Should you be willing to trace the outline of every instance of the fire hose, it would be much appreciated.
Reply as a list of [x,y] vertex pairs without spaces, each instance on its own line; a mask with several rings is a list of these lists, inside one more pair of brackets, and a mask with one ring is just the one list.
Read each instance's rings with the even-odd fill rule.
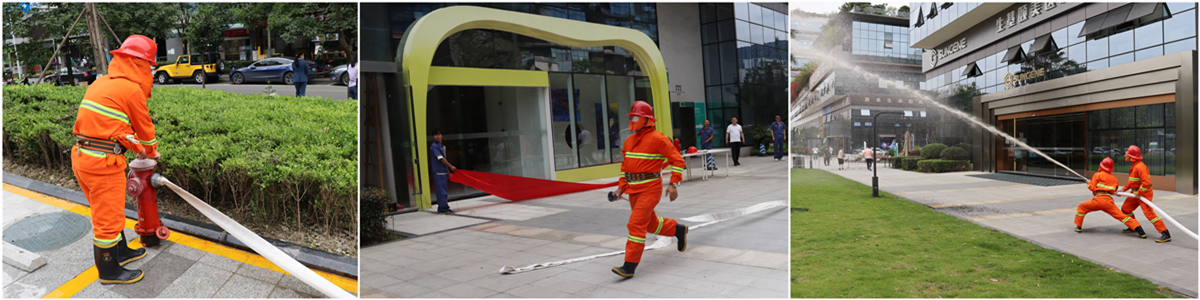
[[1175,226],[1194,239],[1200,240],[1196,233],[1194,233],[1172,218],[1156,205],[1142,197],[1131,193],[1125,192],[1117,192],[1116,195],[1127,197],[1134,197],[1139,200],[1143,203],[1148,205],[1154,210],[1155,214],[1164,219],[1168,221]]
[[[161,224],[157,214],[155,187],[168,187],[200,212],[240,241],[288,273],[331,298],[358,298],[352,294],[338,287],[240,224],[154,171],[156,163],[153,159],[138,158],[129,164],[132,170],[127,186],[127,191],[138,199],[138,209],[139,221],[136,229],[143,239],[143,243],[149,246],[157,245],[159,239],[166,239],[169,235],[169,230]],[[131,135],[126,138],[136,145],[140,143]],[[139,144],[139,153],[144,153]],[[145,243],[152,240],[153,245]]]
[[[729,211],[701,215],[680,219],[681,221],[696,222],[706,222],[701,224],[689,227],[689,232],[704,227],[725,221],[742,216],[759,212],[778,207],[788,207],[787,201],[779,200],[775,201],[766,202],[743,208]],[[570,259],[552,262],[540,263],[518,268],[510,266],[504,266],[498,271],[502,274],[513,274],[542,269],[566,264],[575,263],[597,258],[625,254],[624,250]],[[675,237],[667,238],[660,237],[652,244],[647,246],[644,250],[648,251],[665,247],[670,245],[675,239]],[[609,198],[615,198],[615,194],[611,194]]]

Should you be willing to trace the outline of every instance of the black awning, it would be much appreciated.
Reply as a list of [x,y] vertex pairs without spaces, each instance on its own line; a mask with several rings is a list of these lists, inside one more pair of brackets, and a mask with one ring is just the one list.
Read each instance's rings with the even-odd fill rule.
[[1109,11],[1106,18],[1102,29],[1106,29],[1115,27],[1125,22],[1127,17],[1133,6],[1132,4],[1128,5],[1125,5],[1113,10]]
[[1022,61],[1026,58],[1025,54],[1022,49],[1020,45],[1017,45],[1010,48],[1007,52],[1005,56],[1001,61],[1002,62],[1014,63]]
[[982,75],[982,73],[978,66],[976,62],[971,62],[966,66],[962,75],[966,77],[976,77]]
[[1145,24],[1171,17],[1169,10],[1163,3],[1135,3],[1132,8],[1128,16],[1125,20],[1126,22],[1137,21],[1137,24]]
[[1039,55],[1052,52],[1058,50],[1058,48],[1055,42],[1050,34],[1047,34],[1040,37],[1036,38],[1029,52],[1034,55]]
[[1084,37],[1091,34],[1101,31],[1104,27],[1104,25],[1107,14],[1101,14],[1088,19],[1087,19],[1083,28],[1077,37]]

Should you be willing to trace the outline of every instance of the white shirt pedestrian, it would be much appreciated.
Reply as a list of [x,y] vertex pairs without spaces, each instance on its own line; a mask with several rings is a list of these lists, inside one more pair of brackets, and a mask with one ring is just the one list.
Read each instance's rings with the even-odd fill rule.
[[732,124],[727,126],[726,133],[730,134],[729,135],[729,139],[730,143],[737,142],[742,142],[742,129],[741,125]]

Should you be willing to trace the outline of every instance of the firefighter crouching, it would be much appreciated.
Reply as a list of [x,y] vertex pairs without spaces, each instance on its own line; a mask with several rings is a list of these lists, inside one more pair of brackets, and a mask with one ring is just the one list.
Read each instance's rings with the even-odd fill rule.
[[1081,203],[1077,206],[1077,210],[1075,218],[1076,232],[1083,232],[1082,226],[1084,217],[1087,213],[1095,211],[1104,211],[1117,220],[1121,222],[1130,229],[1138,234],[1142,238],[1146,238],[1146,234],[1138,222],[1138,221],[1121,212],[1115,205],[1111,194],[1115,192],[1119,184],[1117,180],[1111,173],[1113,169],[1113,160],[1106,157],[1101,163],[1098,172],[1094,174],[1092,178],[1088,183],[1088,187],[1092,192],[1094,196],[1092,199]]

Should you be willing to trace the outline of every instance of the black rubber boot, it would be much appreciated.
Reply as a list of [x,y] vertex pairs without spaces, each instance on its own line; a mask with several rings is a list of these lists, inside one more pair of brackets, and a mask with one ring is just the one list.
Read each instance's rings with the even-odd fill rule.
[[1158,243],[1162,243],[1169,242],[1171,241],[1171,237],[1169,233],[1169,230],[1165,230],[1160,233],[1162,234],[1160,238],[1155,240]]
[[687,243],[686,236],[688,232],[688,227],[681,224],[677,224],[676,231],[675,235],[678,240],[677,250],[681,252],[685,251],[687,247]]
[[122,267],[118,260],[119,252],[120,251],[118,243],[102,246],[94,242],[94,258],[99,277],[100,283],[104,285],[119,284],[129,284],[137,282],[141,280],[144,274],[141,270],[129,270]]
[[1138,235],[1138,237],[1145,239],[1147,236],[1145,232],[1142,228],[1143,227],[1139,226],[1135,228],[1135,230]]
[[1134,230],[1127,228],[1126,228],[1121,231],[1123,233],[1131,233],[1135,232]]
[[123,233],[121,233],[118,241],[119,253],[118,257],[119,261],[119,265],[123,266],[129,263],[143,258],[147,255],[147,251],[144,247],[137,249],[130,249]]
[[624,265],[620,267],[613,267],[612,272],[622,277],[626,278],[630,278],[634,276],[634,273],[638,263],[624,262]]
[[1083,229],[1079,226],[1078,225],[1075,229],[1075,232],[1080,233],[1084,232],[1083,231]]

